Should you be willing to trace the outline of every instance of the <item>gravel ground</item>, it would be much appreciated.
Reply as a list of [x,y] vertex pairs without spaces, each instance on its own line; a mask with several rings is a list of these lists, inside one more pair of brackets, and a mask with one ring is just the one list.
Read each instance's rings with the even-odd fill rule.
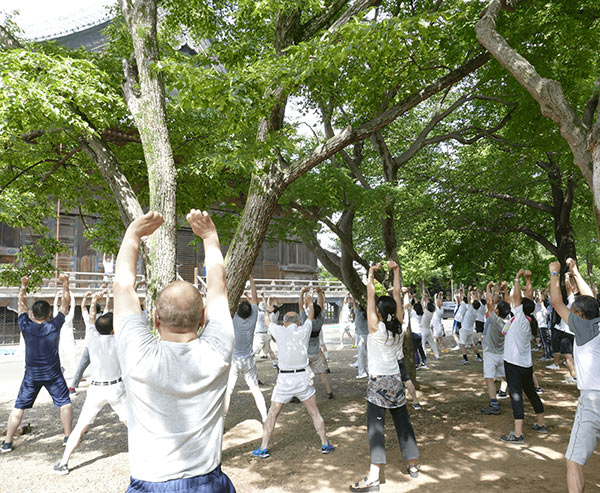
[[[423,411],[410,411],[421,454],[421,474],[415,481],[405,474],[391,419],[386,422],[388,461],[382,492],[414,491],[452,493],[484,487],[489,491],[540,492],[565,492],[566,486],[563,454],[567,444],[576,404],[577,389],[560,383],[567,370],[552,371],[536,361],[536,372],[543,388],[549,435],[540,435],[525,431],[526,443],[517,445],[501,443],[497,437],[511,430],[512,418],[509,401],[501,401],[502,415],[482,416],[478,410],[487,404],[480,363],[459,367],[459,353],[450,351],[418,373]],[[349,485],[367,473],[369,461],[364,397],[366,382],[355,380],[356,370],[350,366],[355,351],[347,349],[330,351],[334,400],[328,400],[320,382],[316,382],[318,403],[331,441],[337,448],[330,456],[319,454],[319,441],[303,405],[288,404],[284,407],[270,444],[271,458],[264,460],[252,458],[249,452],[259,445],[261,433],[258,412],[243,379],[239,379],[226,422],[222,464],[239,492],[283,493],[347,491]],[[32,432],[15,439],[15,451],[0,457],[3,493],[40,492],[123,492],[129,480],[126,429],[108,407],[101,412],[70,460],[71,473],[65,477],[54,476],[52,467],[62,455],[62,435],[58,413],[43,390],[34,408],[26,412],[23,424],[31,423]],[[0,377],[0,430],[4,434],[5,421],[14,402],[21,378],[18,374],[9,379]],[[258,366],[263,391],[268,404],[276,375],[269,361],[260,360]],[[588,490],[600,490],[600,456],[597,451],[585,467]],[[85,399],[86,381],[73,399],[75,420]],[[336,327],[329,327],[325,336],[330,348],[337,347]],[[531,406],[526,402],[526,429],[535,422]]]

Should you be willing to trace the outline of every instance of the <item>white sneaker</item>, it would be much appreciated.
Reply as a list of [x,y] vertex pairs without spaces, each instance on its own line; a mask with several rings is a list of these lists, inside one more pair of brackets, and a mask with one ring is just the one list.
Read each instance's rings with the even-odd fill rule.
[[351,367],[357,368],[358,366],[358,362],[355,362],[348,365]]
[[369,376],[365,373],[361,374],[360,374],[356,376],[356,379],[361,379],[366,378]]
[[462,365],[466,365],[470,364],[470,361],[468,360],[462,359],[461,361],[460,359],[460,364]]
[[457,344],[455,347],[451,348],[451,350],[460,350],[460,345]]
[[577,383],[576,379],[571,376],[570,376],[566,379],[561,381],[562,383],[569,384],[575,384]]
[[555,370],[559,369],[560,367],[554,363],[551,364],[546,366],[546,368],[550,369]]

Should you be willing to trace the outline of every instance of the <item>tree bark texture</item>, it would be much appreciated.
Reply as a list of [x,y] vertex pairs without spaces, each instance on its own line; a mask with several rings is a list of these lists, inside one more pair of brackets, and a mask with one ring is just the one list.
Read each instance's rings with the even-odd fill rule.
[[157,2],[153,0],[120,0],[121,8],[132,36],[136,64],[135,69],[124,59],[125,78],[123,89],[126,101],[136,123],[141,139],[148,172],[150,208],[162,214],[164,218],[164,224],[150,238],[150,266],[147,270],[150,276],[147,282],[149,298],[154,299],[159,291],[175,278],[177,225],[176,204],[176,172],[170,143],[166,117],[164,84],[160,73],[152,68],[152,64],[159,62],[159,54],[157,36]]

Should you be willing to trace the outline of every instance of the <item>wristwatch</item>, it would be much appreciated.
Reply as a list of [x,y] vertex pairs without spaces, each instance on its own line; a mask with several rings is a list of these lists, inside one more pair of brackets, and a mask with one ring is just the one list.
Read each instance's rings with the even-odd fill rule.
[[559,276],[559,273],[555,271],[553,271],[549,274],[551,274],[551,276]]

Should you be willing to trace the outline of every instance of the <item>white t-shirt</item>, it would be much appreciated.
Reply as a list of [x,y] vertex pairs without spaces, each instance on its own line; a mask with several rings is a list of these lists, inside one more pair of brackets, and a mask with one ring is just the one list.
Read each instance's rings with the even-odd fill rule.
[[416,334],[421,334],[421,322],[422,316],[418,315],[417,314],[413,308],[410,312],[410,317],[411,331]]
[[350,322],[350,308],[348,304],[344,302],[341,308],[340,313],[340,324],[349,324]]
[[461,330],[471,331],[475,331],[475,323],[477,315],[476,311],[470,303],[465,310],[463,319],[461,325]]
[[515,318],[512,319],[505,336],[504,349],[504,361],[522,367],[527,368],[532,367],[531,348],[530,344],[531,336],[531,330],[530,323],[524,314],[522,305],[519,305],[512,309]]
[[[559,330],[573,335],[574,334],[569,328],[568,324],[561,318],[559,324],[554,327]],[[575,295],[571,293],[568,297],[567,302],[567,308],[569,308],[570,309],[575,299]]]
[[434,328],[443,329],[442,317],[443,315],[443,309],[441,308],[436,308],[436,309],[433,314],[432,320],[432,324]]
[[308,367],[308,344],[312,329],[312,320],[308,319],[300,326],[293,324],[286,327],[278,324],[271,324],[268,329],[270,334],[273,336],[277,344],[279,367],[283,370],[296,370]]
[[129,457],[131,476],[136,479],[155,482],[198,476],[212,471],[220,464],[223,429],[223,403],[231,362],[234,336],[232,321],[226,299],[218,299],[207,306],[207,324],[199,337],[188,343],[160,341],[149,331],[139,314],[126,317],[116,331],[117,350],[128,399],[129,426],[128,431]]
[[462,323],[465,312],[467,309],[467,304],[463,301],[461,301],[456,312],[454,316],[454,320],[455,320]]
[[379,322],[377,332],[369,333],[367,340],[368,366],[369,375],[375,376],[386,375],[394,375],[400,373],[398,362],[399,357],[402,353],[402,342],[403,338],[398,336],[394,337],[386,330],[384,322]]
[[534,315],[540,328],[547,327],[548,323],[547,321],[548,311],[546,307],[543,302],[536,302],[535,305]]
[[422,331],[430,331],[431,329],[432,320],[434,313],[424,308],[424,312],[421,319],[421,324],[420,324]]
[[486,316],[486,306],[482,303],[480,301],[480,307],[476,311],[476,321],[479,322],[485,322]]
[[85,341],[89,351],[92,381],[101,382],[113,381],[117,379],[121,376],[121,369],[119,363],[117,352],[115,335],[101,335],[97,330],[94,324],[88,324],[86,327]]

